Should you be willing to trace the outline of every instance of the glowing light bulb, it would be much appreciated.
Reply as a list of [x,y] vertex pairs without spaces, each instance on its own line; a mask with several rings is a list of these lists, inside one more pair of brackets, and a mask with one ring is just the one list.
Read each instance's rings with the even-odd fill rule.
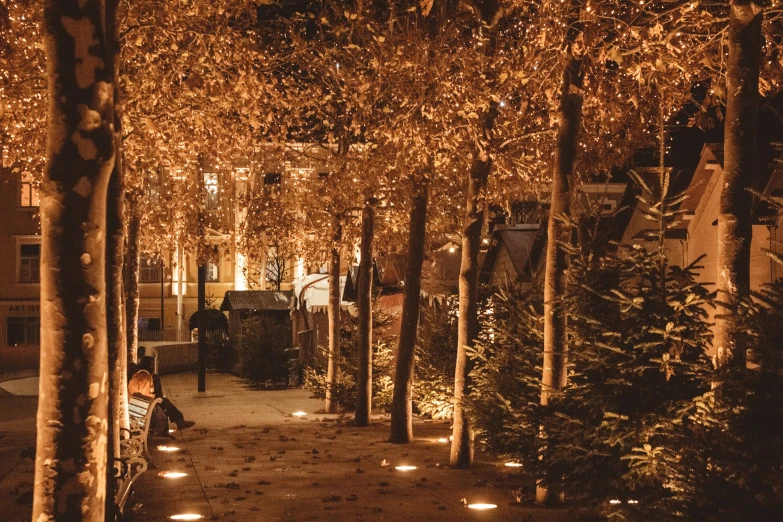
[[292,415],[296,417],[303,417],[307,415],[307,413],[303,411],[297,411],[292,413]]
[[169,518],[172,520],[180,520],[187,521],[203,519],[203,515],[196,514],[190,513],[182,514],[173,515]]
[[174,452],[179,451],[180,447],[171,446],[159,445],[161,446],[157,446],[158,451],[169,452]]
[[417,469],[417,467],[416,466],[406,465],[399,465],[401,466],[396,466],[395,469],[399,471],[411,471]]
[[522,464],[518,462],[507,462],[503,465],[507,467],[517,468],[522,467]]

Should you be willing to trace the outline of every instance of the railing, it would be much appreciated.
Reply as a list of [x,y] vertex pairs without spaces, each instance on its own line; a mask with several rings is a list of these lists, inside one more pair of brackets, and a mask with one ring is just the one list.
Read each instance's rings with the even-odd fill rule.
[[138,342],[191,342],[191,332],[188,330],[176,331],[178,330],[138,330]]

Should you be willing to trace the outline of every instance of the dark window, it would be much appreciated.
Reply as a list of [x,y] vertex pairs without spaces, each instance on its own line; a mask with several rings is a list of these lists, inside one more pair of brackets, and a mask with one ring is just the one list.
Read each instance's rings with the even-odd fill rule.
[[39,318],[35,317],[7,317],[6,332],[7,334],[6,345],[10,347],[14,346],[29,345],[39,345],[39,335],[40,325]]
[[318,172],[318,178],[322,180],[324,180],[328,179],[329,175],[329,172],[323,171],[322,172]]
[[150,331],[150,330],[157,331],[161,330],[161,323],[160,318],[149,318],[139,317],[137,322],[139,330]]
[[281,183],[282,175],[279,173],[266,173],[264,176],[264,185],[280,185]]
[[20,244],[20,260],[19,283],[40,283],[40,244]]

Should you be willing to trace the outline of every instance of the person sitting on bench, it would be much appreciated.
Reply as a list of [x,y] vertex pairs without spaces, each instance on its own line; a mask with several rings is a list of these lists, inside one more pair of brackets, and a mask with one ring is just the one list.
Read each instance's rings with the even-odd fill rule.
[[[143,371],[152,377],[152,388],[147,391],[139,391],[145,395],[150,395],[161,399],[160,407],[167,418],[176,425],[180,431],[191,427],[196,423],[193,421],[186,421],[182,413],[163,393],[161,380],[156,370],[156,364],[155,357],[151,356],[146,356],[146,348],[139,345],[137,354],[139,363],[129,367],[129,383],[133,381],[134,374]],[[129,394],[130,392],[130,383],[129,385]]]

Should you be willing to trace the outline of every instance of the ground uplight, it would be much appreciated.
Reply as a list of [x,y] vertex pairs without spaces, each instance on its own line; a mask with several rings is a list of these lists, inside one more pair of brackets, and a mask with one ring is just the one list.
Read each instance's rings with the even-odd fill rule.
[[503,465],[507,467],[517,468],[522,467],[522,464],[518,462],[512,462],[507,462]]
[[179,451],[179,447],[172,446],[161,445],[156,447],[159,451],[168,452],[174,452]]
[[172,520],[190,521],[203,519],[204,517],[203,515],[191,513],[187,513],[183,514],[179,514],[173,515],[169,518]]
[[475,504],[470,504],[467,506],[469,509],[480,510],[480,511],[485,510],[489,510],[497,508],[497,504],[481,503],[473,503]]
[[303,411],[297,411],[292,413],[292,415],[296,417],[303,417],[307,415],[307,413]]
[[160,476],[164,478],[169,478],[173,479],[180,478],[187,476],[187,473],[182,472],[178,472],[166,471],[168,472],[164,472],[160,473]]
[[401,466],[396,466],[395,469],[399,471],[411,471],[417,469],[417,467],[416,466],[406,465],[399,465]]

